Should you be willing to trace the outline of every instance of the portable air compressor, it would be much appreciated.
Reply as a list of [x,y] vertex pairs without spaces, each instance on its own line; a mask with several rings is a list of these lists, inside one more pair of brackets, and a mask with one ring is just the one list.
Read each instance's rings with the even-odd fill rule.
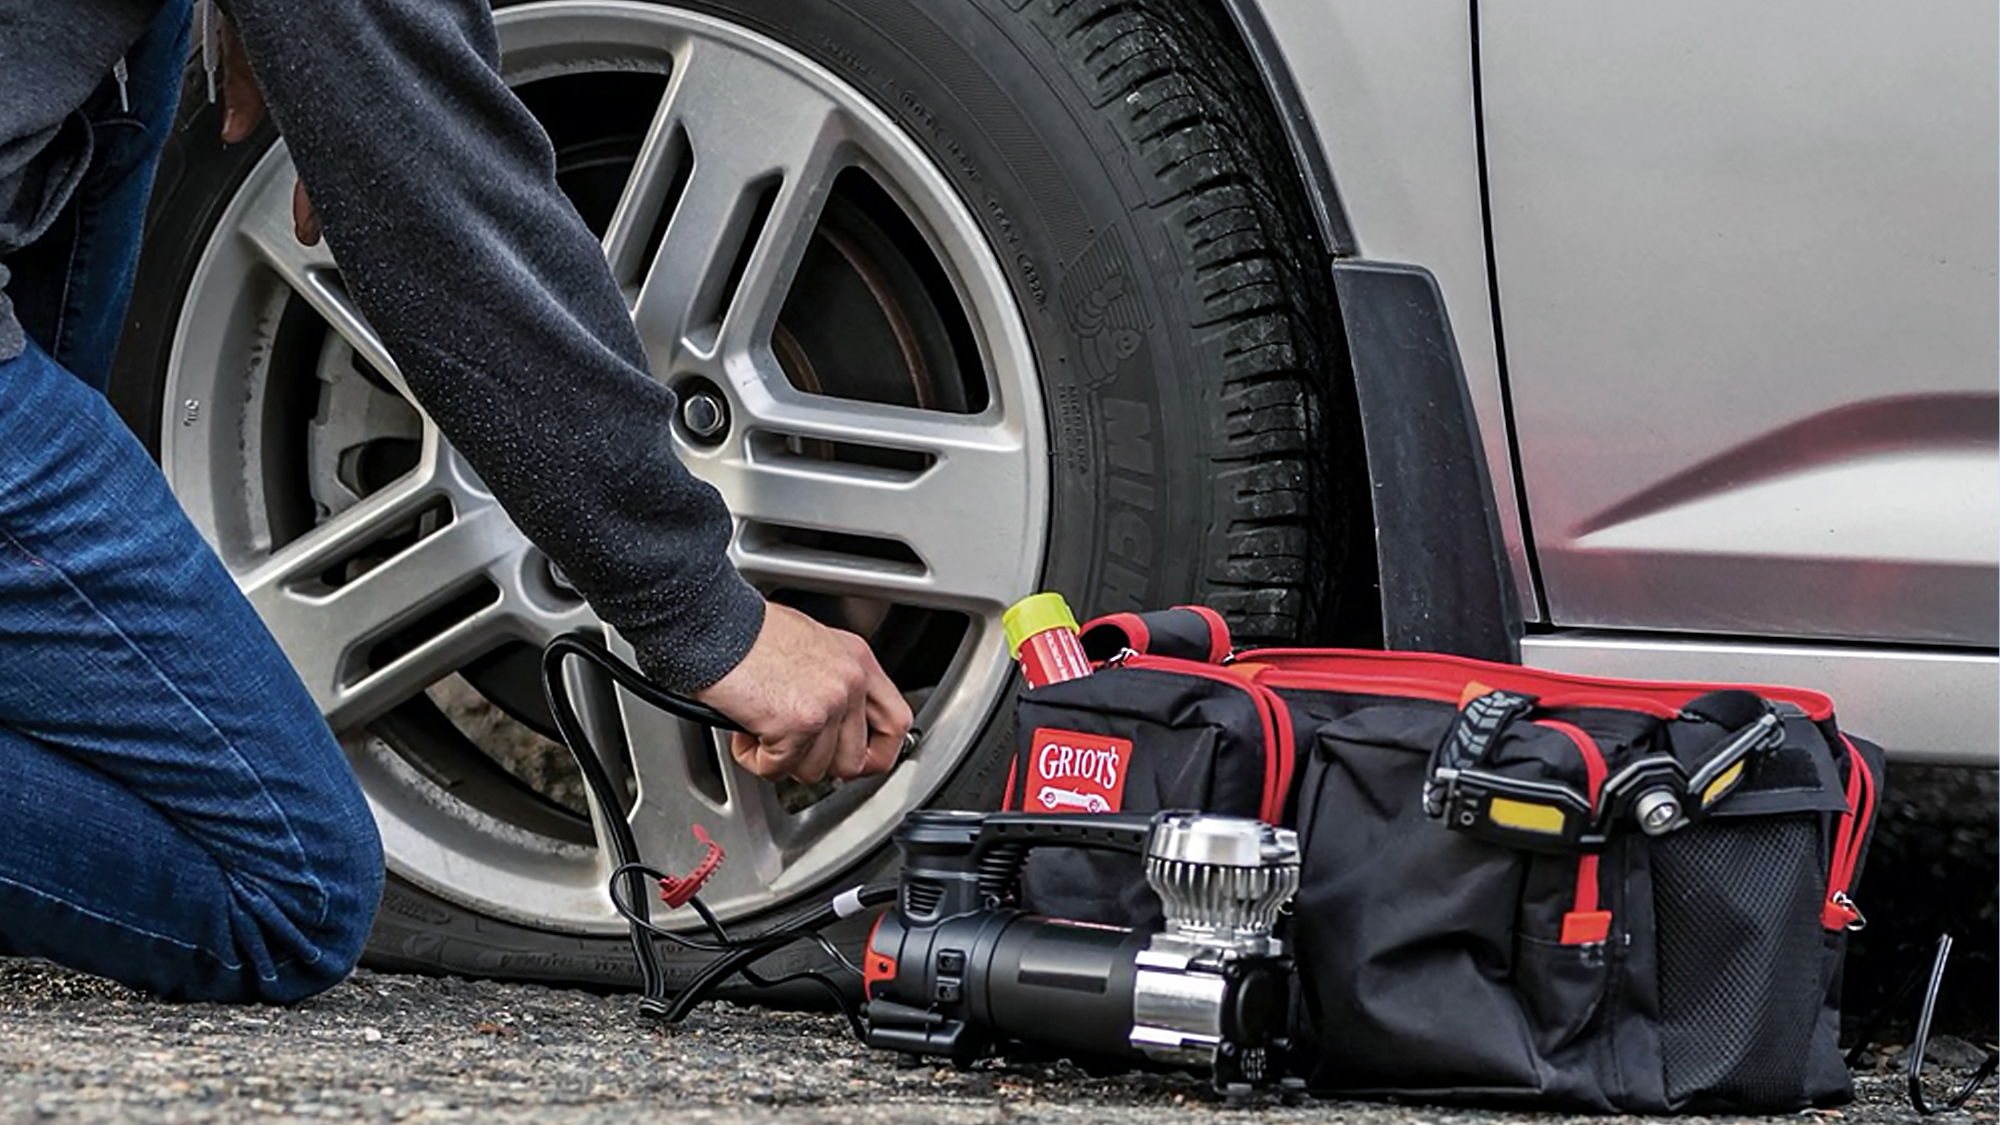
[[[1286,1073],[1292,964],[1273,928],[1300,883],[1296,834],[1249,819],[1173,811],[1143,815],[1067,815],[925,811],[911,814],[895,835],[904,860],[896,904],[877,921],[865,952],[866,1040],[871,1046],[962,1063],[993,1054],[1056,1053],[1207,1070],[1222,1094],[1298,1085]],[[1087,848],[1141,855],[1148,882],[1161,900],[1166,924],[1157,934],[1042,917],[1018,909],[1018,876],[1031,850],[1050,847]]]

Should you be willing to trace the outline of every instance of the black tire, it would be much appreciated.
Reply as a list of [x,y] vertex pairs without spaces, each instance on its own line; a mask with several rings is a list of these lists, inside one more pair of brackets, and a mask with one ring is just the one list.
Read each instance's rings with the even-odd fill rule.
[[[1322,249],[1268,102],[1226,18],[1208,5],[1180,0],[1094,0],[1021,6],[990,0],[685,0],[685,5],[777,39],[859,88],[921,142],[973,210],[1010,272],[1040,370],[1057,468],[1045,588],[1066,591],[1080,614],[1201,601],[1224,611],[1241,639],[1318,639],[1315,596],[1330,576],[1318,570],[1331,501],[1312,458],[1328,454],[1320,428],[1339,344]],[[216,141],[217,111],[190,95],[163,168],[113,400],[144,439],[158,447],[170,344],[196,261],[226,203],[270,138],[225,149]],[[480,915],[392,877],[368,953],[377,966],[594,985],[627,985],[635,978],[623,940],[560,935]],[[992,807],[1012,740],[1010,708],[1002,707],[935,803],[945,807]],[[702,958],[668,955],[670,976],[682,979]],[[857,876],[887,873],[892,857],[879,852]]]

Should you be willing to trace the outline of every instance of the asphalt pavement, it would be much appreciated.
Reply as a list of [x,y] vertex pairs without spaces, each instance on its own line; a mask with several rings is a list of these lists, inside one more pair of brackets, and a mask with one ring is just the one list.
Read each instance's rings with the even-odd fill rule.
[[[173,1123],[304,1122],[515,1122],[554,1125],[670,1120],[698,1125],[779,1122],[953,1124],[1038,1122],[1190,1125],[1201,1122],[1350,1122],[1395,1125],[1605,1120],[1332,1102],[1235,1110],[1213,1104],[1190,1077],[1156,1074],[1093,1077],[1067,1065],[912,1067],[855,1043],[839,1016],[712,1004],[675,1029],[658,1027],[639,1016],[633,998],[492,982],[362,973],[320,997],[288,1008],[161,1003],[105,982],[36,962],[0,960],[0,1122]],[[1860,1125],[1910,1120],[1891,1055],[1860,1075],[1858,1102],[1803,1118]],[[1933,1119],[1950,1125],[1996,1120],[1991,1091],[1972,1110]],[[1976,1063],[1977,1050],[1950,1039],[1938,1047],[1952,1062]]]

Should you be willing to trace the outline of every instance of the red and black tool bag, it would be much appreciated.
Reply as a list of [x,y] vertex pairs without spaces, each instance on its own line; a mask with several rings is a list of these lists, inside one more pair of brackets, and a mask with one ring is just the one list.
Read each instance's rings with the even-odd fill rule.
[[[1604,680],[1425,654],[1267,649],[1226,656],[1226,639],[1186,641],[1187,618],[1146,614],[1086,630],[1086,650],[1105,663],[1095,675],[1025,693],[1011,807],[1044,808],[1043,789],[1065,789],[1060,748],[1103,747],[1124,766],[1113,806],[1135,812],[1175,806],[1259,817],[1297,827],[1304,852],[1301,888],[1287,936],[1300,967],[1302,1067],[1320,1094],[1631,1112],[1780,1111],[1845,1101],[1852,1089],[1837,1048],[1840,963],[1883,770],[1879,749],[1840,734],[1826,696],[1800,689]],[[1142,926],[1158,917],[1137,865],[1056,851],[1023,887],[1033,909],[1054,916]]]

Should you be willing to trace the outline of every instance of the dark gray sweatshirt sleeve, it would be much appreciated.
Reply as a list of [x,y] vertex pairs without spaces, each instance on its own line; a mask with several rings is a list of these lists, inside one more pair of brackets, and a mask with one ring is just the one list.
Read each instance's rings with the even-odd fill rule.
[[761,627],[764,602],[725,559],[732,524],[718,494],[684,470],[669,444],[674,396],[648,374],[643,348],[596,241],[556,186],[553,150],[543,130],[496,74],[497,42],[486,0],[231,0],[229,8],[353,297],[383,339],[412,390],[526,533],[557,563],[598,612],[636,646],[642,669],[665,686],[684,691],[707,687],[741,660]]

